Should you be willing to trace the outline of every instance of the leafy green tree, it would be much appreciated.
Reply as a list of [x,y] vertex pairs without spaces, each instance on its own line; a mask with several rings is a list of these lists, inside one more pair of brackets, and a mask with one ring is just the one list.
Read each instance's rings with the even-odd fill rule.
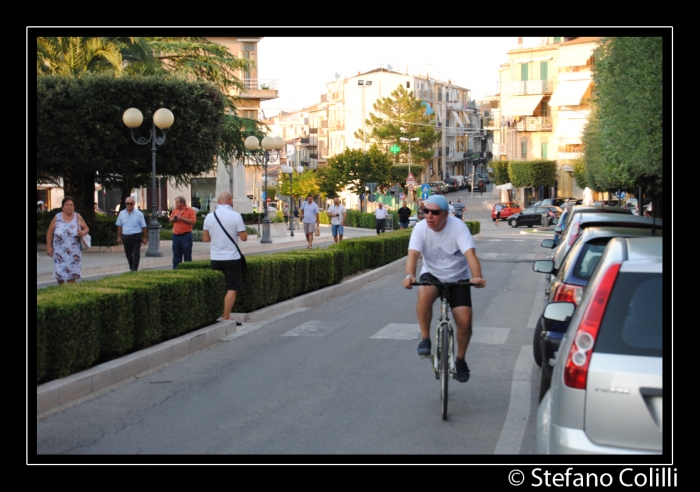
[[573,173],[573,177],[578,187],[582,189],[589,187],[586,175],[586,167],[584,162],[583,157],[579,157],[575,159],[572,165]]
[[316,178],[321,194],[329,198],[334,198],[339,197],[340,193],[345,186],[344,175],[337,166],[327,166],[316,169]]
[[595,124],[589,123],[584,131],[584,158],[590,180],[598,191],[614,191],[618,189],[637,191],[638,186],[655,197],[653,208],[655,214],[660,214],[662,205],[661,197],[663,192],[663,37],[614,37],[604,39],[594,53],[596,62],[592,72],[595,88],[593,97]]
[[[411,142],[410,148],[412,161],[419,163],[433,157],[434,151],[431,146],[440,139],[441,133],[436,131],[429,115],[425,114],[425,108],[412,92],[407,90],[400,84],[389,97],[378,99],[373,105],[373,111],[365,121],[366,133],[365,139],[376,144],[380,147],[398,145],[402,150],[393,157],[395,162],[408,163],[409,151],[409,142],[400,141],[401,137],[409,138],[420,137],[419,142]],[[354,137],[363,140],[363,130],[354,131]]]
[[342,153],[328,159],[328,167],[332,169],[331,173],[337,173],[347,190],[359,196],[366,192],[367,188],[366,183],[376,182],[379,187],[390,183],[392,165],[387,155],[378,148],[374,143],[366,154],[357,149],[347,149]]
[[313,197],[319,195],[322,191],[319,181],[317,178],[317,173],[312,170],[305,170],[301,173],[293,172],[293,189],[290,191],[290,180],[286,174],[285,174],[283,179],[279,180],[277,186],[280,195],[290,195],[291,192],[294,198],[306,198],[310,193]]
[[494,184],[497,185],[502,185],[512,181],[508,173],[509,167],[509,161],[491,161],[491,167],[493,168]]
[[550,161],[538,160],[536,161],[510,161],[508,165],[508,174],[514,187],[518,188],[525,187],[554,186],[556,181],[557,171],[557,166],[556,161]]
[[175,116],[175,123],[168,131],[165,144],[157,148],[157,172],[176,181],[208,171],[214,166],[213,158],[220,141],[224,103],[223,97],[216,88],[203,82],[190,82],[180,79],[148,77],[131,77],[115,78],[109,75],[94,75],[78,78],[51,76],[39,77],[37,81],[36,146],[37,181],[56,181],[63,176],[65,193],[75,198],[77,209],[88,218],[92,218],[94,187],[95,181],[109,188],[119,187],[128,193],[132,188],[149,184],[152,170],[151,146],[134,144],[129,130],[122,122],[123,112],[130,107],[138,107],[144,113],[144,124],[134,133],[145,137],[149,135],[153,113],[162,106],[170,108]]

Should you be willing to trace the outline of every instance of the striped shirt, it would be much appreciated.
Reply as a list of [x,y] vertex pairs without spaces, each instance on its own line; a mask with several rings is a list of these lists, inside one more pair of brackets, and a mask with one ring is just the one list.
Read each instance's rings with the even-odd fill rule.
[[464,206],[461,202],[457,202],[452,204],[454,211],[456,215],[461,215],[463,211],[464,207]]

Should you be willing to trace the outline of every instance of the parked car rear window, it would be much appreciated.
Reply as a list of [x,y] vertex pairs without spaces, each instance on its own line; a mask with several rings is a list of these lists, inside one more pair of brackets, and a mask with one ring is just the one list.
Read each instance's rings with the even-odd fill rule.
[[663,307],[662,273],[621,272],[618,276],[608,303],[596,342],[595,352],[641,356],[662,357],[662,347]]
[[589,280],[608,242],[610,241],[611,237],[608,237],[590,241],[584,245],[578,257],[576,265],[574,267],[573,275],[577,278],[584,280]]

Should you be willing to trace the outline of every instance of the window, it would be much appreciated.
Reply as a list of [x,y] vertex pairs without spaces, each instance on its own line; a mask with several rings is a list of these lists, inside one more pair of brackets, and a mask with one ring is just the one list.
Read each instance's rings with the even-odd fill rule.
[[554,37],[553,40],[554,43],[560,43],[561,41],[561,37]]
[[526,158],[527,154],[527,143],[528,142],[525,141],[521,142],[521,156],[522,158]]
[[406,88],[409,89],[410,89],[410,81],[407,81],[406,84]]
[[547,159],[548,143],[546,142],[541,142],[541,158],[543,159]]
[[542,61],[544,62],[540,62],[540,80],[548,80],[548,62],[546,61]]
[[550,115],[550,108],[548,102],[549,101],[542,101],[540,107],[540,115],[544,117],[549,117]]
[[528,63],[522,63],[521,66],[521,81],[527,81],[529,80],[528,69]]

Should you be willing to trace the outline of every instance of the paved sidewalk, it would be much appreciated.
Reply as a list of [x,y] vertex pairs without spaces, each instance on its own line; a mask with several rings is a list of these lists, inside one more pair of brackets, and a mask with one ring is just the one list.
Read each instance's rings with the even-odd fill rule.
[[[82,266],[82,279],[87,280],[92,276],[98,275],[124,273],[129,270],[127,261],[122,246],[115,246],[110,248],[102,248],[94,247],[83,253]],[[295,230],[293,238],[288,232],[286,236],[271,236],[271,243],[265,244],[260,243],[260,237],[250,235],[247,241],[241,241],[239,246],[244,254],[264,252],[274,252],[284,249],[294,248],[303,249],[307,243],[303,231]],[[160,241],[161,257],[145,257],[148,245],[142,245],[139,270],[172,265],[172,241]],[[51,283],[58,285],[53,277],[54,262],[52,258],[47,255],[45,245],[38,245],[37,258],[37,284]],[[193,260],[209,259],[210,251],[210,243],[193,242]],[[326,246],[333,242],[330,226],[321,225],[321,236],[314,237],[313,246]],[[355,237],[367,236],[376,234],[374,230],[346,227],[344,238],[348,239]]]

